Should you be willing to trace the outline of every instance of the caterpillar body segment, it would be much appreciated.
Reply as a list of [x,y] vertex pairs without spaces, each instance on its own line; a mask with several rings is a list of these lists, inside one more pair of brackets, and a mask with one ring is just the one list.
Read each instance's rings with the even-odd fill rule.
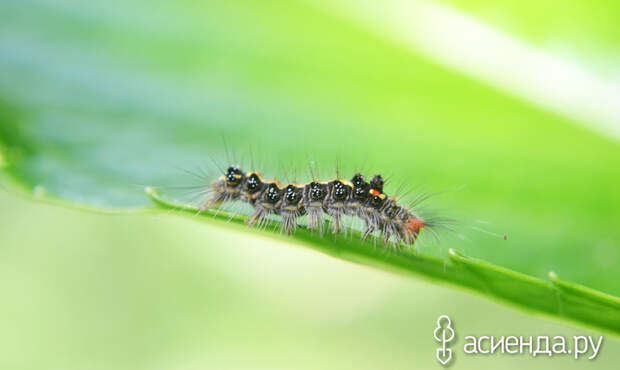
[[333,179],[328,184],[328,195],[324,206],[327,210],[327,214],[331,217],[332,223],[332,232],[336,234],[342,231],[343,220],[342,219],[345,214],[345,206],[349,199],[353,187],[351,183],[343,179]]
[[297,227],[297,221],[299,217],[306,214],[305,208],[303,202],[304,185],[296,184],[292,183],[287,185],[284,189],[282,202],[280,206],[280,215],[282,218],[282,229],[287,235],[291,235]]
[[328,185],[326,182],[318,181],[312,181],[304,186],[303,197],[302,203],[303,202],[308,218],[308,228],[313,230],[316,229],[322,234],[323,233],[325,224],[324,219],[325,209],[324,204],[328,194]]
[[367,201],[362,205],[364,213],[363,216],[367,226],[366,232],[364,233],[363,238],[365,240],[373,233],[377,230],[382,230],[382,223],[381,210],[387,198],[387,195],[383,193],[383,189],[384,181],[381,175],[374,175],[369,184],[368,197]]
[[355,174],[351,180],[352,190],[348,199],[345,204],[345,214],[364,219],[366,218],[364,206],[368,199],[370,185],[365,181],[365,177],[361,174],[357,173],[359,174]]
[[253,205],[264,190],[266,184],[264,179],[259,171],[254,171],[247,174],[244,182],[241,187],[241,199],[249,204]]
[[267,222],[267,217],[271,215],[276,215],[280,213],[280,209],[282,202],[283,189],[277,180],[272,180],[264,183],[264,189],[253,203],[254,211],[247,225],[251,226],[255,224],[262,225]]

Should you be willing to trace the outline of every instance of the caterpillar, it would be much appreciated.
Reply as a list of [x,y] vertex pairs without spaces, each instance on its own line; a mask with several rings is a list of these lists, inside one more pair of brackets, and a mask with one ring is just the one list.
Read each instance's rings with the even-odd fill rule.
[[291,182],[283,185],[277,180],[264,179],[260,171],[245,172],[237,165],[231,165],[212,183],[210,195],[201,207],[205,208],[218,208],[224,204],[239,201],[249,204],[253,209],[253,213],[246,222],[250,226],[263,226],[271,216],[280,216],[282,223],[282,231],[289,236],[294,233],[301,217],[307,217],[307,228],[323,233],[328,217],[332,234],[342,233],[345,228],[343,219],[346,214],[359,219],[366,223],[362,238],[366,240],[379,231],[384,244],[391,243],[396,246],[403,244],[410,246],[414,245],[422,229],[432,225],[406,206],[401,206],[396,198],[388,196],[384,191],[385,179],[379,174],[373,175],[368,182],[362,173],[355,173],[350,180],[338,177],[325,181],[314,178],[308,183]]

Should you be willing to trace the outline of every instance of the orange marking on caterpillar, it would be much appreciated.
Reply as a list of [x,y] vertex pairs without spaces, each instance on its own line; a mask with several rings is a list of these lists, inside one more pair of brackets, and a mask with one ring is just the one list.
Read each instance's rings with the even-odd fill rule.
[[408,231],[417,231],[425,227],[425,223],[423,220],[416,218],[409,218],[404,225],[404,228]]

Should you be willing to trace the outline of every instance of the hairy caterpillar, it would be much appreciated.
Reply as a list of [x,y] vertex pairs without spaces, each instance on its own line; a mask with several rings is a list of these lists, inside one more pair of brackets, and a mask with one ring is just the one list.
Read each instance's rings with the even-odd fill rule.
[[379,231],[384,244],[391,243],[396,246],[403,244],[410,246],[414,245],[422,229],[432,227],[432,223],[426,222],[412,210],[399,204],[396,198],[388,196],[383,190],[385,182],[381,174],[374,175],[368,182],[362,173],[355,173],[350,180],[339,178],[324,181],[314,178],[305,184],[292,182],[284,185],[277,180],[269,180],[264,178],[259,171],[244,172],[239,166],[234,165],[227,168],[211,185],[210,197],[202,205],[203,209],[220,207],[224,204],[239,201],[246,203],[253,207],[253,213],[247,221],[248,226],[263,226],[271,216],[277,216],[281,218],[283,232],[289,235],[295,232],[300,217],[307,217],[307,227],[323,233],[328,217],[332,233],[336,234],[344,231],[343,219],[345,215],[360,219],[365,223],[364,240]]

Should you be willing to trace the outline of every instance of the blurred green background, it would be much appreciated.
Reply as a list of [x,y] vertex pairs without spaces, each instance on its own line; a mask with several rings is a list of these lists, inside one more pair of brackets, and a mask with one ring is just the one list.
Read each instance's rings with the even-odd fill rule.
[[[450,246],[478,258],[544,279],[551,269],[563,278],[620,296],[620,149],[618,144],[620,60],[617,2],[489,2],[390,2],[388,7],[365,1],[105,1],[3,0],[0,7],[0,159],[6,187],[16,178],[19,186],[39,197],[47,195],[97,207],[140,207],[150,205],[142,186],[184,183],[175,167],[191,168],[227,159],[221,137],[247,165],[249,152],[267,176],[304,172],[309,159],[316,161],[325,177],[333,175],[337,160],[346,174],[361,166],[390,176],[389,192],[402,183],[419,190],[459,189],[431,202],[434,207],[463,220],[464,241],[447,235],[440,244],[425,240],[419,249],[443,257]],[[527,315],[469,294],[352,265],[285,244],[164,214],[98,215],[35,204],[3,193],[0,198],[1,307],[0,368],[36,369],[124,368],[408,368],[436,366],[431,333],[438,315],[449,313],[460,333],[506,335],[569,335],[589,332]],[[467,358],[460,353],[455,368],[612,366],[618,363],[618,341],[608,337],[596,361],[516,356]],[[467,43],[468,55],[450,53],[463,45],[449,44],[471,30],[458,17],[464,17],[523,45],[517,56],[535,55],[530,65],[521,64],[504,44]],[[508,236],[507,242],[473,230],[471,224]],[[532,80],[516,86],[510,70],[518,77],[532,69]],[[429,43],[432,29],[408,17],[441,26]],[[467,57],[485,56],[472,67]]]
[[[434,358],[437,346],[432,336],[439,314],[451,315],[457,335],[454,369],[536,368],[545,369],[614,369],[620,360],[620,342],[611,336],[538,317],[451,288],[348,263],[299,247],[248,234],[232,233],[206,223],[190,221],[174,215],[101,215],[14,200],[0,193],[3,210],[0,216],[0,289],[3,298],[0,307],[0,364],[3,369],[347,369],[382,369],[441,368]],[[523,355],[468,356],[463,354],[464,335],[605,335],[601,351],[595,360]]]

